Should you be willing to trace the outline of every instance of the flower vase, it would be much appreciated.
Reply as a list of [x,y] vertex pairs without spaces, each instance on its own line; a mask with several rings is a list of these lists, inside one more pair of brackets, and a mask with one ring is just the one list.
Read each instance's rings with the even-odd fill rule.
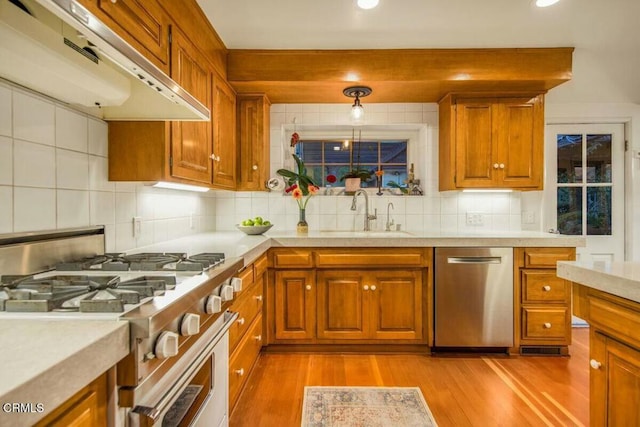
[[298,221],[296,230],[298,235],[307,235],[308,233],[308,224],[305,217],[305,209],[299,209],[299,221]]
[[360,188],[361,182],[361,178],[346,178],[345,181],[345,194],[349,195],[353,195]]

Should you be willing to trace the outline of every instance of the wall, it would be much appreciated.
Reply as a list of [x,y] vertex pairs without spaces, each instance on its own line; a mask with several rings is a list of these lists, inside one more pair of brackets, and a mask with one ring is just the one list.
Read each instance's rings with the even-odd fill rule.
[[[415,133],[414,152],[409,160],[415,164],[417,178],[421,179],[424,196],[375,196],[376,190],[369,190],[370,210],[378,210],[378,220],[371,225],[376,229],[384,230],[388,203],[393,203],[391,216],[396,224],[401,224],[402,230],[452,233],[521,230],[521,194],[517,192],[511,193],[483,193],[437,192],[438,163],[438,121],[437,104],[432,103],[384,104],[367,104],[363,102],[366,113],[363,137],[383,128]],[[284,166],[293,167],[288,145],[291,134],[295,129],[303,139],[306,132],[349,128],[346,133],[351,136],[348,117],[350,103],[338,104],[274,104],[271,109],[271,176],[277,176],[275,171]],[[282,192],[251,192],[241,193],[219,192],[217,196],[217,207],[216,230],[230,230],[243,219],[259,215],[272,221],[275,225],[273,229],[281,231],[294,230],[298,219],[298,208],[291,196],[283,196]],[[356,213],[350,210],[352,197],[343,195],[321,196],[313,197],[307,208],[307,219],[311,230],[359,230],[363,228],[364,200],[358,200]],[[484,223],[480,225],[466,225],[466,212],[481,213]]]
[[[215,199],[213,195],[156,189],[137,183],[117,183],[108,181],[108,125],[104,122],[44,97],[0,81],[0,234],[7,233],[58,229],[96,225],[105,225],[107,251],[122,251],[214,228],[215,224]],[[133,216],[141,217],[141,230],[136,238],[133,234]]]

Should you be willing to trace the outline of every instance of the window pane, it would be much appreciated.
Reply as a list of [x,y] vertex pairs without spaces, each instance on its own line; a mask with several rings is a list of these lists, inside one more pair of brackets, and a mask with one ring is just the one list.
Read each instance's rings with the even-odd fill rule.
[[582,182],[582,135],[557,135],[557,171],[558,183],[571,183]]
[[378,142],[371,142],[363,141],[361,142],[355,142],[353,149],[354,165],[358,163],[358,157],[361,164],[366,163],[378,163]]
[[587,135],[587,182],[592,183],[611,183],[611,167],[612,159],[611,146],[612,134],[601,134],[599,135]]
[[557,190],[557,214],[558,230],[561,234],[572,235],[582,235],[582,187],[559,187]]
[[406,167],[402,166],[384,166],[383,169],[384,173],[383,178],[383,186],[388,186],[389,181],[394,181],[397,185],[405,186],[405,182],[407,179],[407,172]]
[[611,187],[587,187],[587,235],[611,235],[612,208],[611,201]]
[[305,163],[311,163],[320,164],[322,161],[322,142],[318,141],[305,141],[304,144],[298,143],[296,146],[296,153]]
[[381,144],[381,163],[407,163],[407,143],[403,141],[382,141]]
[[344,145],[342,141],[329,141],[325,143],[325,163],[338,163],[349,164],[349,160],[350,154],[349,147]]

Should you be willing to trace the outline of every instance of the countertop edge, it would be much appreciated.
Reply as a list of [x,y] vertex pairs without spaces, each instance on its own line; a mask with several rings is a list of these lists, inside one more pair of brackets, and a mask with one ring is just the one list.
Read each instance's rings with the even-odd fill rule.
[[[614,295],[623,298],[640,303],[640,280],[627,277],[620,269],[624,270],[625,266],[632,267],[640,271],[640,263],[628,263],[622,262],[610,264],[603,263],[596,268],[592,265],[585,265],[575,261],[559,261],[557,265],[557,276],[561,278],[575,282],[581,285]],[[605,271],[608,267],[610,271]]]

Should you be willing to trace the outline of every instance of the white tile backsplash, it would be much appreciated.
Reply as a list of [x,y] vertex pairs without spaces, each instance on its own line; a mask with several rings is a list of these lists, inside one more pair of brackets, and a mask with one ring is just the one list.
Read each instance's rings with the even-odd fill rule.
[[47,188],[39,188],[17,187],[14,187],[14,207],[13,216],[14,220],[13,231],[18,232],[46,230],[51,230],[56,228],[56,190]]
[[42,144],[55,145],[55,107],[53,103],[40,97],[17,90],[13,90],[13,138]]
[[1,84],[0,85],[0,136],[12,136],[12,92],[10,88]]
[[13,181],[13,142],[10,137],[0,136],[0,185],[12,185]]
[[88,149],[88,118],[83,114],[64,108],[56,107],[55,112],[55,123],[56,147],[87,153]]
[[[105,226],[106,250],[110,252],[127,250],[164,241],[171,238],[214,229],[216,225],[216,198],[212,195],[151,188],[138,183],[108,181],[108,126],[105,122],[9,84],[0,84],[0,233],[47,230],[98,225]],[[142,216],[141,234],[133,236],[133,216]]]
[[16,140],[14,140],[14,185],[19,186],[23,186],[47,188],[55,188],[56,178],[56,169],[55,148],[51,146]]

